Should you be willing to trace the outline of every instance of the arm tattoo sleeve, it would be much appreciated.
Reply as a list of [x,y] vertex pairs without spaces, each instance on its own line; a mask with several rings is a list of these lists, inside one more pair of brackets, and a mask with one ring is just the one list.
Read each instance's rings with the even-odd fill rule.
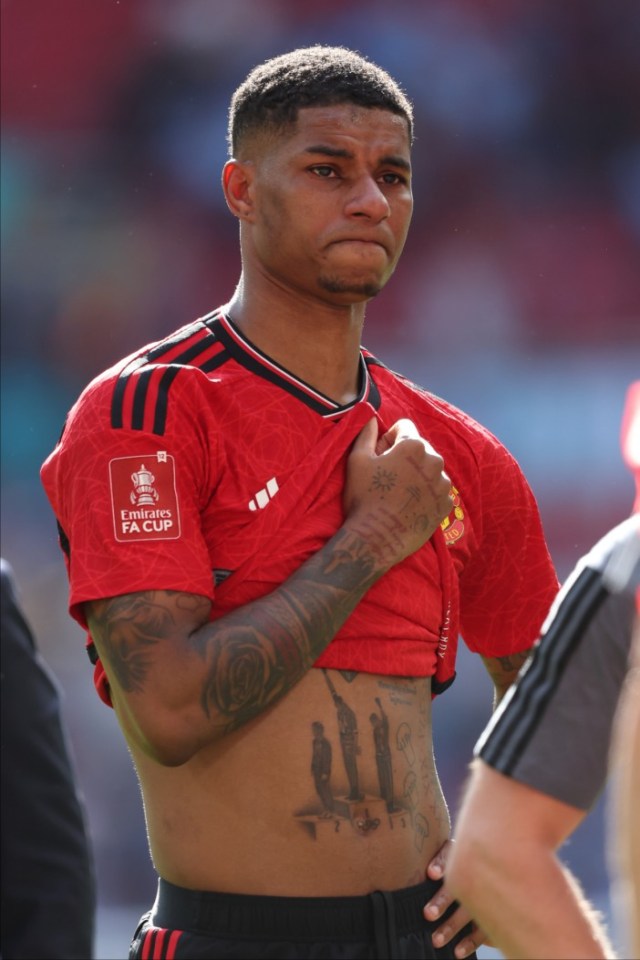
[[179,628],[176,622],[176,613],[187,612],[199,623],[207,618],[209,603],[204,597],[170,591],[147,591],[91,603],[88,610],[89,626],[101,656],[105,658],[120,687],[126,692],[141,692],[153,661],[155,648],[164,640],[175,638]]
[[272,594],[246,606],[192,634],[190,641],[206,662],[206,677],[202,688],[201,705],[207,716],[216,715],[227,733],[241,726],[277,700],[296,684],[310,668],[376,578],[371,555],[360,538],[342,531],[334,540],[332,546],[321,551]]
[[91,633],[110,673],[125,693],[142,693],[152,672],[165,662],[167,671],[171,670],[172,657],[182,657],[181,667],[192,675],[203,714],[221,733],[228,733],[252,719],[290,690],[307,672],[381,572],[365,536],[343,529],[284,583],[268,595],[209,623],[210,604],[207,598],[173,591],[147,591],[88,604],[87,612]]

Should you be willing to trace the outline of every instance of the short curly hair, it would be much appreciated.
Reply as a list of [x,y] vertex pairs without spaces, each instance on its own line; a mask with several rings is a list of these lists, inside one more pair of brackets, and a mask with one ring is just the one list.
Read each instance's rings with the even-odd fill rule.
[[254,68],[232,96],[229,109],[228,132],[228,144],[231,155],[236,155],[250,134],[263,131],[279,132],[295,123],[300,108],[348,103],[370,108],[381,108],[404,117],[407,122],[410,141],[413,136],[413,111],[411,103],[399,84],[384,70],[360,54],[347,48],[317,45],[295,50],[268,60]]

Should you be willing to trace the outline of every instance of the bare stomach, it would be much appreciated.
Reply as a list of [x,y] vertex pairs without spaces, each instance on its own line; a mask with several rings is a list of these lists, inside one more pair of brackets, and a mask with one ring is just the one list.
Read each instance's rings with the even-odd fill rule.
[[406,679],[314,669],[281,701],[253,722],[178,768],[167,768],[133,752],[142,787],[152,855],[160,876],[187,888],[250,894],[290,896],[346,896],[402,887],[423,881],[427,863],[449,834],[449,818],[434,765],[431,732],[431,703],[429,679]]

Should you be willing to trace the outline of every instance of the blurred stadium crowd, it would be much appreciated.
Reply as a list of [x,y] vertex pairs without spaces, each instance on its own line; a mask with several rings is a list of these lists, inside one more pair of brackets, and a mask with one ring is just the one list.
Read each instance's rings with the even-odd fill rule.
[[[461,406],[498,434],[520,460],[538,498],[554,558],[561,576],[599,535],[630,512],[633,489],[620,457],[619,428],[626,387],[640,373],[640,71],[640,3],[629,0],[348,0],[2,0],[2,551],[13,564],[42,647],[67,692],[66,708],[91,816],[103,900],[147,900],[153,883],[131,767],[111,715],[94,698],[81,634],[65,613],[66,585],[54,523],[39,486],[38,467],[57,439],[66,411],[87,381],[119,357],[227,300],[240,270],[235,222],[225,209],[218,180],[226,154],[226,109],[231,92],[256,62],[295,46],[326,42],[354,47],[391,71],[415,103],[417,136],[414,153],[415,220],[405,254],[387,290],[369,306],[365,343],[385,362]],[[443,778],[453,804],[475,734],[488,712],[488,686],[478,695],[475,672],[464,663],[439,746]],[[586,884],[603,884],[603,866],[585,853]]]

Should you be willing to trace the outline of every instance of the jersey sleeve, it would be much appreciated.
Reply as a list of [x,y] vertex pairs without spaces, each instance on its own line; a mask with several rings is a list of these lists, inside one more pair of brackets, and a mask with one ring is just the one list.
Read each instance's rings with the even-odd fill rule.
[[212,565],[202,533],[201,514],[215,484],[217,452],[215,422],[204,392],[207,380],[200,371],[185,367],[177,369],[142,370],[128,378],[127,390],[132,400],[127,408],[118,402],[118,378],[106,376],[89,385],[69,415],[61,440],[41,469],[42,481],[57,518],[70,579],[70,613],[85,628],[84,602],[147,590],[172,590],[197,594],[213,599]]
[[462,637],[469,649],[486,657],[504,656],[525,650],[533,645],[559,587],[558,581],[545,539],[538,507],[532,492],[519,466],[508,450],[489,434],[489,442],[485,443],[478,455],[476,502],[476,548],[466,564],[460,578],[460,625]]
[[551,610],[534,653],[514,685],[508,692],[476,746],[474,754],[501,773],[579,809],[588,810],[593,806],[606,780],[611,732],[620,694],[629,665],[629,656],[635,614],[634,595],[640,576],[640,564],[637,551],[627,587],[613,590],[601,568],[593,565],[597,558],[597,550],[578,565],[563,587]]

